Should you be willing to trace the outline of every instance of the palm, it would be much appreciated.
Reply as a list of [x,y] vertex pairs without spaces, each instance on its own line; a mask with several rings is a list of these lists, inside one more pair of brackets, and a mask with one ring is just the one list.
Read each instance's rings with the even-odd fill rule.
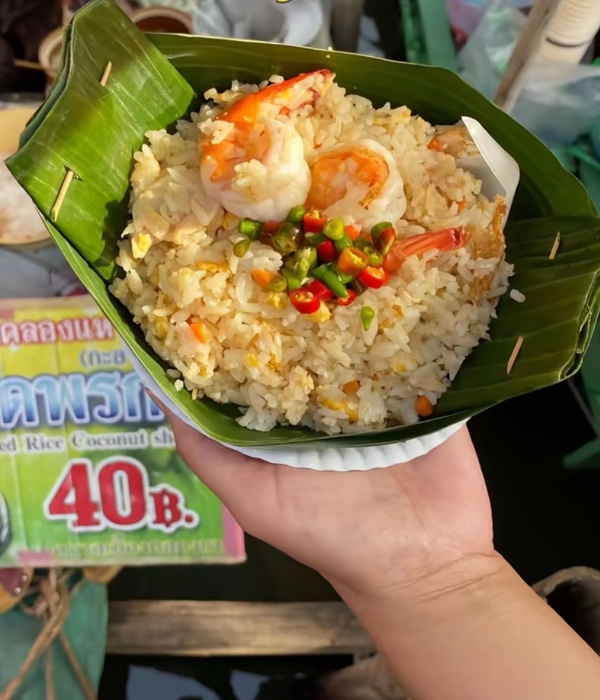
[[[244,457],[213,442],[173,418],[173,424],[179,449],[190,466],[208,486],[215,491],[246,530],[319,571],[328,578],[354,586],[378,588],[408,582],[470,553],[487,552],[491,547],[491,515],[485,485],[466,429],[461,431],[434,452],[411,462],[386,469],[346,473],[318,472],[269,464]],[[390,552],[396,553],[390,562]]]

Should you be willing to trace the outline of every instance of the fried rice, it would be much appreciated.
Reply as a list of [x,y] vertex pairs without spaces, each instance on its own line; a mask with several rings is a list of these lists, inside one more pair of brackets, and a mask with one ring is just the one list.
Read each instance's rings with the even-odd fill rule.
[[[239,424],[264,432],[278,424],[301,425],[333,435],[377,430],[391,426],[412,424],[419,420],[418,397],[425,397],[433,407],[450,385],[468,354],[487,336],[499,296],[506,292],[512,268],[505,260],[500,225],[506,206],[501,197],[491,202],[481,194],[481,182],[457,164],[462,155],[473,153],[474,145],[461,133],[458,144],[439,151],[430,146],[436,135],[456,136],[458,132],[437,129],[403,106],[375,108],[367,98],[348,94],[336,83],[313,105],[288,114],[303,141],[308,165],[318,152],[370,138],[391,153],[404,182],[406,212],[394,225],[399,239],[458,226],[469,232],[469,244],[441,255],[436,251],[408,257],[384,288],[366,290],[353,305],[334,307],[315,320],[299,313],[284,295],[262,290],[250,275],[255,268],[277,272],[283,266],[282,255],[263,241],[253,241],[244,257],[234,255],[239,220],[206,194],[197,163],[201,138],[221,139],[228,125],[218,119],[224,108],[264,86],[234,84],[224,94],[210,89],[199,113],[179,122],[173,134],[163,130],[148,132],[142,149],[136,154],[131,183],[131,219],[123,234],[117,263],[125,273],[112,284],[112,291],[130,311],[154,351],[172,367],[168,372],[178,389],[240,407]],[[265,186],[260,163],[251,161],[241,170],[238,185],[260,193]],[[366,330],[358,311],[365,304],[374,310],[374,319]],[[193,320],[202,320],[205,336],[200,340],[189,328]]]

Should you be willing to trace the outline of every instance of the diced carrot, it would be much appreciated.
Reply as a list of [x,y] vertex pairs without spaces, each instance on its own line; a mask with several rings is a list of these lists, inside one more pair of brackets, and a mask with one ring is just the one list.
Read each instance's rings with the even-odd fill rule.
[[351,225],[347,225],[346,227],[345,225],[345,231],[352,241],[356,241],[359,237],[360,233],[355,227]]
[[197,340],[204,343],[208,342],[209,338],[207,334],[205,326],[202,322],[194,322],[189,324],[190,328]]
[[433,406],[429,399],[425,396],[418,396],[416,403],[416,410],[417,414],[421,417],[428,417],[432,415],[433,411]]
[[356,380],[348,382],[342,386],[342,390],[347,394],[356,394],[360,388],[360,383]]
[[445,151],[445,147],[441,140],[436,137],[434,137],[429,143],[427,147],[428,147],[428,149],[440,152],[444,152]]
[[251,276],[254,282],[259,286],[264,289],[267,285],[277,277],[277,273],[273,271],[265,269],[259,268],[251,271]]

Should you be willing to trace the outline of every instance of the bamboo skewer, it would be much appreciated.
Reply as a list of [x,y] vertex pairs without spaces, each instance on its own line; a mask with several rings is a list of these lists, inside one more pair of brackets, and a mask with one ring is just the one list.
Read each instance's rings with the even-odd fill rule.
[[509,62],[495,95],[494,102],[506,112],[510,112],[520,94],[527,71],[537,56],[547,32],[548,27],[563,0],[535,0],[532,8],[517,41]]
[[74,176],[74,172],[72,170],[68,169],[60,188],[50,216],[51,221],[55,222],[59,214],[61,208],[69,187],[72,181]]
[[510,357],[507,364],[507,374],[510,374],[514,366],[518,356],[521,350],[524,340],[523,336],[519,336],[516,342]]
[[112,70],[112,62],[109,61],[106,66],[100,80],[100,85],[104,87],[105,87],[108,81],[110,74]]
[[45,68],[39,63],[22,59],[14,59],[13,64],[17,67],[30,69],[45,72]]
[[558,232],[553,243],[549,256],[550,261],[555,259],[559,249],[561,241],[561,236],[560,232]]

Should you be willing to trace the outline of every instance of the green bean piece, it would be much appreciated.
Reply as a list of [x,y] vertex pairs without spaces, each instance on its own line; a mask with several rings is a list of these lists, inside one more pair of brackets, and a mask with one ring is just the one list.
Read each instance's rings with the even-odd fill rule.
[[304,279],[300,277],[295,269],[285,268],[280,271],[283,277],[287,284],[289,291],[293,291],[300,288],[302,286]]
[[238,229],[239,233],[245,236],[251,240],[257,240],[262,232],[263,225],[261,222],[247,218],[240,220],[238,225]]
[[287,221],[293,223],[298,224],[302,223],[306,210],[303,205],[296,205],[290,209],[287,217]]
[[345,231],[341,238],[334,241],[334,245],[337,251],[341,253],[344,249],[353,246],[353,243],[351,239]]
[[355,279],[355,275],[344,273],[340,271],[334,266],[332,269],[337,276],[344,285],[348,285]]
[[243,258],[247,253],[250,247],[251,241],[248,237],[239,241],[234,245],[233,250],[234,255],[239,258]]
[[328,287],[335,295],[344,299],[348,297],[348,291],[337,273],[328,265],[322,265],[312,270],[312,275]]

